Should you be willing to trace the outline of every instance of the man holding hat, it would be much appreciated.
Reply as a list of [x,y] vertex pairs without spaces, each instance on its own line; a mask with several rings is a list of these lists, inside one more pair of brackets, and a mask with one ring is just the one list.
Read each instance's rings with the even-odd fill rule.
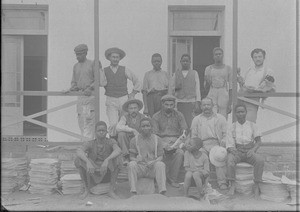
[[[203,143],[203,147],[206,151],[206,153],[210,155],[212,149],[216,146],[224,146],[225,148],[226,143],[227,122],[224,116],[220,114],[213,112],[213,103],[212,99],[208,98],[204,98],[201,102],[201,108],[203,112],[199,115],[195,117],[192,122],[191,129],[191,138],[200,138]],[[213,163],[213,161],[209,161],[212,163],[215,165],[216,169],[217,181],[220,189],[227,189],[226,180],[226,164]],[[224,147],[222,152],[227,151]],[[225,163],[227,161],[224,159]]]
[[[100,85],[105,88],[106,102],[106,110],[109,122],[110,127],[109,128],[109,132],[110,136],[116,136],[116,126],[119,120],[119,116],[122,112],[122,107],[125,102],[129,99],[133,99],[137,93],[141,90],[141,84],[139,80],[129,69],[124,66],[119,66],[119,61],[125,57],[125,52],[118,48],[114,47],[106,50],[105,55],[106,59],[110,61],[110,66],[104,68],[103,73],[102,72],[103,77],[101,78]],[[128,78],[133,84],[133,90],[129,95],[128,93],[127,82]]]
[[[95,98],[91,95],[94,89],[94,84],[96,73],[94,67],[94,62],[86,58],[87,54],[88,48],[86,44],[81,44],[76,46],[74,50],[78,63],[75,64],[73,68],[73,74],[71,84],[71,88],[66,92],[75,91],[82,91],[85,96],[79,96],[78,99],[79,101],[77,105],[78,121],[79,127],[81,131],[81,135],[87,138],[93,139],[95,134],[94,135],[95,119]],[[100,64],[100,70],[101,68],[101,62]]]
[[138,129],[139,131],[141,119],[145,117],[144,115],[139,112],[143,107],[143,103],[140,100],[136,99],[131,99],[129,100],[123,104],[122,109],[127,113],[121,117],[120,120],[116,126],[116,130],[118,134],[118,142],[120,147],[121,147],[123,155],[125,159],[125,161],[129,161],[129,150],[128,152],[130,141],[131,139],[138,134]]
[[259,184],[262,180],[264,162],[263,158],[256,153],[261,143],[261,134],[257,128],[256,124],[252,122],[246,120],[247,110],[247,106],[243,104],[239,104],[235,106],[235,113],[237,121],[232,124],[228,130],[226,147],[229,154],[227,162],[227,177],[231,185],[229,192],[230,195],[233,195],[235,191],[235,167],[237,163],[241,162],[245,162],[250,164],[254,166],[254,193],[256,198],[260,197],[259,196]]
[[166,163],[167,171],[167,179],[173,187],[179,187],[179,185],[176,181],[183,161],[184,153],[182,149],[176,147],[173,148],[171,147],[176,141],[183,133],[188,127],[184,117],[182,113],[176,110],[175,109],[176,99],[174,96],[167,94],[161,98],[162,105],[162,109],[158,112],[153,115],[153,129],[155,134],[162,138],[163,143],[165,152],[164,162]]

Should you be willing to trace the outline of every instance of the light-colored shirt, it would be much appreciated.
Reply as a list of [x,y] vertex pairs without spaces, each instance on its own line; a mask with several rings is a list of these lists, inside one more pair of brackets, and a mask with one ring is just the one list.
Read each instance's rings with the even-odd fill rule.
[[235,144],[240,144],[245,145],[254,142],[254,138],[255,138],[262,135],[261,134],[256,124],[252,122],[245,120],[247,121],[243,124],[242,125],[238,122],[236,122],[230,125],[229,129],[228,127],[227,135],[226,148],[233,147],[235,147]]
[[[157,157],[159,157],[163,155],[163,147],[161,139],[157,136],[153,134],[152,134],[150,138],[143,138],[143,136],[139,134],[137,138],[138,138],[138,141],[136,142],[136,137],[135,137],[130,141],[130,145],[129,152],[134,155],[137,155],[138,153],[138,148],[139,148],[140,153],[145,162],[147,162],[156,159],[155,156],[155,147],[156,149],[155,142],[155,137],[157,137]],[[136,143],[137,145],[138,143],[138,147],[137,147]]]
[[211,139],[216,139],[221,143],[226,143],[227,123],[225,117],[220,114],[214,113],[209,117],[207,117],[202,114],[199,115],[194,118],[191,125],[191,138],[199,138],[203,141]]
[[143,84],[143,89],[141,90],[149,92],[153,89],[158,90],[163,90],[168,89],[169,83],[169,78],[168,73],[162,70],[156,71],[157,70],[153,70],[146,72],[144,77]]
[[232,89],[232,70],[230,66],[224,65],[224,67],[219,67],[217,68],[213,65],[209,65],[211,66],[206,67],[205,72],[205,78],[207,82],[211,84],[212,87],[220,88],[221,87],[227,87],[228,85],[228,89]]
[[[137,91],[141,91],[142,85],[140,81],[137,77],[131,70],[126,67],[125,68],[125,72],[126,78],[133,82],[133,90]],[[100,72],[100,86],[104,87],[105,86],[107,85],[107,80],[105,74],[103,70],[100,70],[103,72]],[[111,66],[110,65],[111,70],[115,73],[117,72],[118,68],[118,66],[115,67]]]
[[254,89],[258,89],[260,84],[263,82],[265,76],[268,75],[273,76],[274,78],[274,73],[271,69],[264,67],[257,68],[255,67],[250,67],[246,72],[243,77],[244,81],[244,86],[253,88]]
[[[195,88],[196,95],[195,99],[186,99],[188,98],[178,99],[177,97],[176,101],[179,102],[192,102],[199,101],[200,103],[201,99],[200,84],[198,72],[196,70],[195,72],[196,76],[195,77],[195,81],[196,85]],[[175,90],[175,73],[171,80],[171,86],[172,90]],[[182,73],[184,77],[185,79],[187,75],[189,70],[182,70]]]
[[[116,131],[119,132],[133,132],[135,129],[131,127],[128,126],[127,120],[125,116],[123,115],[120,119],[117,125],[116,126]],[[144,114],[138,113],[136,117],[134,118],[131,117],[131,121],[137,124],[138,128],[140,125],[140,120],[144,117],[146,116],[142,115]]]
[[187,151],[185,151],[184,156],[184,162],[183,166],[190,171],[194,172],[197,171],[201,171],[205,173],[205,174],[209,174],[210,169],[209,166],[209,159],[206,153],[200,149],[199,152],[201,152],[201,154],[199,158],[194,157],[194,156],[191,152]]

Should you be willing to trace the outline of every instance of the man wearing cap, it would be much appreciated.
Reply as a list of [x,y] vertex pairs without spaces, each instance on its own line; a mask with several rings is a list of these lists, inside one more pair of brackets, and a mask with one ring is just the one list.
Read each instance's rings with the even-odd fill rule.
[[159,194],[165,194],[166,190],[166,182],[165,165],[162,161],[163,157],[163,145],[161,139],[156,135],[152,133],[152,127],[151,118],[146,117],[141,120],[140,131],[139,129],[140,134],[136,135],[130,142],[130,158],[131,160],[128,166],[128,176],[130,184],[130,192],[133,194],[137,194],[137,190],[136,190],[138,178],[144,177],[155,178],[158,186]]
[[141,119],[145,117],[144,115],[139,112],[143,107],[143,103],[140,100],[136,99],[131,99],[124,103],[122,109],[127,113],[121,117],[116,127],[116,130],[118,134],[118,142],[120,147],[121,147],[123,155],[126,161],[130,162],[129,161],[129,150],[128,152],[130,141],[131,139],[138,134],[138,129],[139,131]]
[[[208,98],[204,98],[201,102],[202,113],[194,118],[192,122],[191,129],[191,138],[200,138],[203,143],[203,147],[206,151],[209,155],[211,150],[214,146],[224,146],[225,148],[226,143],[226,139],[227,123],[225,118],[223,115],[213,112],[213,103],[212,99]],[[226,166],[220,167],[216,166],[216,170],[217,180],[220,189],[227,189],[226,180]]]
[[258,129],[255,123],[246,120],[247,109],[245,104],[237,104],[234,111],[237,119],[238,120],[229,127],[228,132],[226,146],[228,152],[227,167],[227,177],[231,186],[229,192],[230,195],[233,195],[235,191],[235,168],[237,163],[241,162],[245,162],[250,164],[254,166],[254,193],[256,198],[260,197],[259,196],[259,184],[262,180],[262,176],[263,172],[264,162],[263,158],[256,153],[258,149],[261,144],[261,134]]
[[[116,136],[116,126],[122,113],[122,107],[125,102],[129,99],[133,99],[137,93],[141,90],[141,84],[139,80],[134,73],[127,68],[127,67],[119,65],[119,61],[125,57],[125,52],[118,48],[110,48],[105,51],[105,55],[106,59],[110,61],[110,65],[103,70],[104,74],[102,73],[103,76],[100,80],[100,86],[103,86],[105,88],[106,102],[106,112],[108,117],[109,123],[109,136]],[[128,93],[127,82],[128,78],[133,84],[133,90],[129,95]]]
[[185,119],[182,113],[176,110],[175,111],[176,97],[167,94],[161,98],[162,105],[162,109],[158,112],[153,115],[153,130],[155,134],[162,138],[163,143],[165,152],[164,162],[165,162],[167,169],[167,179],[173,187],[179,187],[179,184],[177,182],[178,175],[183,162],[184,153],[183,150],[177,147],[171,147],[176,141],[183,133],[188,127],[186,123]]
[[223,49],[219,47],[213,48],[213,54],[214,64],[207,66],[205,70],[205,87],[209,88],[209,92],[207,96],[213,100],[214,104],[214,111],[223,115],[227,119],[228,115],[231,111],[232,99],[232,71],[231,67],[223,63]]
[[[79,101],[77,105],[78,121],[79,127],[81,131],[81,135],[86,138],[90,139],[94,139],[95,115],[95,98],[91,95],[94,89],[94,84],[96,73],[95,74],[94,62],[86,58],[87,54],[88,48],[86,44],[81,44],[76,46],[74,50],[78,61],[73,68],[73,74],[71,84],[71,88],[66,92],[75,91],[82,91],[85,96],[79,96],[78,99]],[[100,64],[100,70],[101,68],[101,62]]]
[[84,184],[84,192],[80,198],[84,198],[88,196],[92,187],[100,183],[104,183],[111,182],[109,194],[113,198],[118,198],[114,192],[116,186],[116,182],[119,170],[121,166],[121,158],[118,156],[122,153],[117,143],[114,139],[106,138],[107,130],[107,126],[105,122],[101,121],[95,125],[96,140],[86,141],[82,147],[77,150],[77,156],[74,163],[76,167],[79,171],[81,178]]
[[[251,94],[251,93],[264,92],[261,89],[262,84],[264,84],[266,80],[272,85],[272,88],[274,88],[273,92],[275,91],[274,80],[275,82],[274,75],[274,71],[264,65],[264,61],[266,56],[266,51],[258,48],[259,49],[254,49],[251,53],[251,57],[254,63],[254,66],[249,68],[243,75],[240,74],[241,70],[238,70],[237,80],[240,86],[240,92],[244,93],[244,95]],[[238,101],[246,105],[247,109],[247,114],[246,119],[249,121],[256,123],[257,117],[258,107],[259,106],[254,104],[242,101]],[[248,99],[250,99],[258,102],[260,101],[260,97],[252,97]],[[262,99],[265,100],[265,98]]]
[[145,105],[144,110],[144,114],[148,114],[151,117],[157,112],[161,109],[161,97],[167,94],[169,85],[169,78],[168,73],[164,71],[161,69],[162,59],[161,55],[157,53],[156,53],[152,55],[151,63],[152,61],[153,69],[150,71],[146,72],[144,77],[143,84],[143,89],[142,89],[144,105]]

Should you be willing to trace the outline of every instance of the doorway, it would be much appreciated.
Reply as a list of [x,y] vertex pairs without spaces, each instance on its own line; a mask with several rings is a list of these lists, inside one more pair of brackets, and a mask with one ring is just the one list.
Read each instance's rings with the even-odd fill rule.
[[[43,35],[25,35],[24,38],[24,91],[47,91],[47,36]],[[47,96],[24,96],[23,116],[27,116],[47,109]],[[24,123],[23,136],[46,136],[47,132],[47,129],[41,126],[25,121]],[[35,118],[36,120],[41,121],[47,123],[47,117],[48,116],[45,115]]]

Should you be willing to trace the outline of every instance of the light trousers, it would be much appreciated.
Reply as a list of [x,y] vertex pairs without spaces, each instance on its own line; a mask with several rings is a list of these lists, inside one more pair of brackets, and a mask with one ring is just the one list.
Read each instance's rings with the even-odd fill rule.
[[229,95],[226,87],[216,88],[212,87],[211,86],[208,94],[207,97],[211,98],[213,101],[214,106],[213,107],[213,111],[216,113],[222,114],[227,120],[227,116],[228,118],[227,110],[229,99]]

